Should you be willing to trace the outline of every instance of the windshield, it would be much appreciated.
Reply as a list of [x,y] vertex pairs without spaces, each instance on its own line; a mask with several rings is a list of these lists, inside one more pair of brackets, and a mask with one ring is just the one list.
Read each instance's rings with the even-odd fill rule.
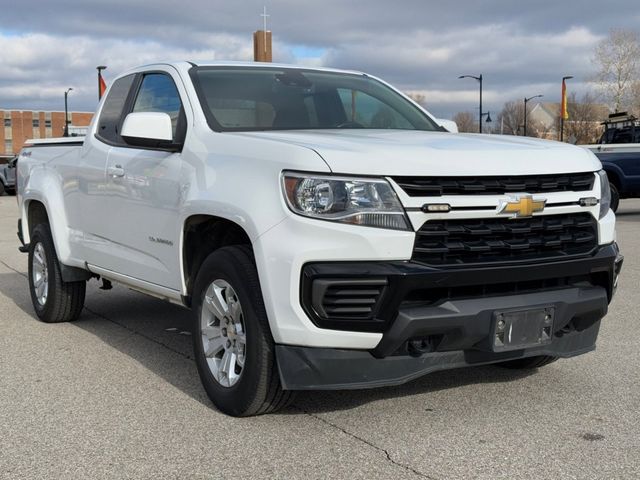
[[296,69],[253,67],[196,67],[191,70],[191,76],[209,124],[216,131],[290,130],[295,129],[391,129],[436,131],[440,128],[417,107],[389,87],[363,74],[349,74]]

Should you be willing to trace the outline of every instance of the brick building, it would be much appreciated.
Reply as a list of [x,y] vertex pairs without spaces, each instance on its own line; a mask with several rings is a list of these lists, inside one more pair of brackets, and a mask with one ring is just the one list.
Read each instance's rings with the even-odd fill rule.
[[[3,128],[0,128],[0,159],[10,158],[18,153],[27,139],[61,137],[64,131],[64,112],[27,111],[0,109],[0,119],[3,123]],[[88,126],[93,116],[93,112],[69,112],[70,125],[77,126]]]

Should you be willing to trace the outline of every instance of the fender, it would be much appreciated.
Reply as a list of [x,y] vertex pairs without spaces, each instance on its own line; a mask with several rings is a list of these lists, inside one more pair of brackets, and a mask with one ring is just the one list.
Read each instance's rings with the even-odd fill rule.
[[620,185],[621,193],[627,190],[628,186],[628,182],[626,179],[625,173],[623,171],[619,166],[612,162],[610,162],[606,161],[602,161],[603,168],[607,174],[613,174],[617,179]]
[[70,246],[71,234],[68,223],[61,181],[57,176],[53,175],[51,169],[34,166],[25,181],[21,202],[21,214],[23,221],[23,235],[25,244],[30,244],[30,227],[28,214],[31,201],[37,201],[43,204],[47,213],[50,227],[59,262],[62,265],[84,269],[84,263],[73,258]]

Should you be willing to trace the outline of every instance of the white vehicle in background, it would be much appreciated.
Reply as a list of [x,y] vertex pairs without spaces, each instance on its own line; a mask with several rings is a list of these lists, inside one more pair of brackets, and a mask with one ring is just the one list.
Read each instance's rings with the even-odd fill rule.
[[81,315],[87,280],[94,277],[116,282],[193,310],[193,338],[196,363],[207,394],[222,411],[235,416],[271,412],[287,404],[296,390],[368,388],[402,383],[436,370],[491,363],[529,369],[594,350],[599,326],[614,293],[622,261],[615,240],[615,217],[609,206],[609,185],[594,154],[570,145],[522,138],[456,134],[446,131],[423,109],[382,81],[363,73],[287,66],[228,63],[200,65],[186,62],[143,66],[114,79],[85,138],[34,141],[22,150],[18,164],[19,235],[29,256],[29,285],[36,314],[45,322],[73,321]]

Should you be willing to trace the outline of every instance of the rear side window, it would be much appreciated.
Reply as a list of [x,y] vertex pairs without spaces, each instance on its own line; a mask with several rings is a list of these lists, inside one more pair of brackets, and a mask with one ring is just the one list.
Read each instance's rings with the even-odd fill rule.
[[107,96],[99,118],[97,134],[100,138],[110,143],[120,145],[126,145],[119,134],[120,124],[123,111],[132,85],[135,78],[135,73],[115,80]]

